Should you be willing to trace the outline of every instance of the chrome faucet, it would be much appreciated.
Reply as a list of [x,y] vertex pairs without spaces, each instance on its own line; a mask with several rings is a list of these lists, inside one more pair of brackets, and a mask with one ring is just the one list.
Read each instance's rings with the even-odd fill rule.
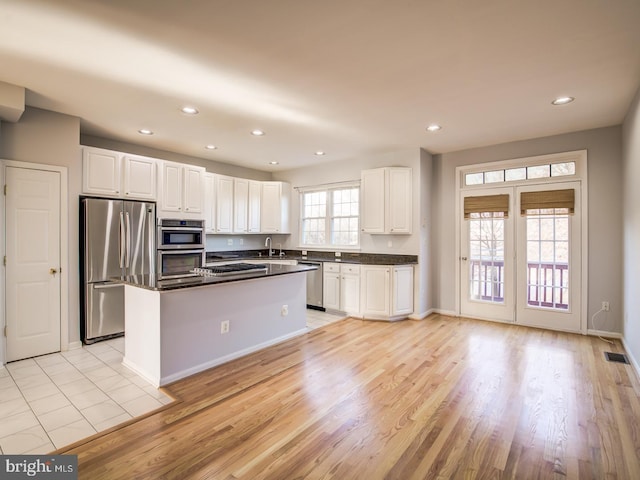
[[278,244],[279,250],[279,257],[283,257],[285,255],[283,251],[282,250],[282,244],[280,243]]
[[265,247],[269,248],[268,249],[268,256],[270,257],[273,255],[273,251],[271,247],[272,245],[272,241],[271,237],[267,237],[265,241]]

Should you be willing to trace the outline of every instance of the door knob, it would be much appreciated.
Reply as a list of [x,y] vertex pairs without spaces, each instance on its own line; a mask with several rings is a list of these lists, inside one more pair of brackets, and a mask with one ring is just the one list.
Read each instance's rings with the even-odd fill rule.
[[463,261],[466,261],[467,259],[467,257],[461,257],[459,258]]
[[54,268],[50,268],[49,274],[50,272],[50,274],[55,276],[58,271],[58,270]]

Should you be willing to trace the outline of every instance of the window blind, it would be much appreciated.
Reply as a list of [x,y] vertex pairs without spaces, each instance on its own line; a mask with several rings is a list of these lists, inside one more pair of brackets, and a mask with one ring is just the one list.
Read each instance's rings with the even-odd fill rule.
[[509,205],[509,194],[499,194],[501,195],[474,196],[464,197],[464,218],[469,218],[472,213],[497,212],[503,212],[505,217],[508,217]]
[[575,189],[565,189],[563,190],[538,191],[532,192],[521,192],[520,203],[521,215],[526,215],[528,210],[567,208],[572,215],[575,208]]

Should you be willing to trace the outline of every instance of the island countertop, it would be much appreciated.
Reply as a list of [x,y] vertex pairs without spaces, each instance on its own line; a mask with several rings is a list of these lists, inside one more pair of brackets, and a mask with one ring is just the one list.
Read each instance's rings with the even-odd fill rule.
[[176,278],[158,279],[156,275],[130,275],[113,278],[112,281],[156,291],[165,291],[206,286],[275,276],[291,274],[309,271],[318,269],[317,267],[308,265],[291,265],[265,264],[266,271],[250,271],[223,276],[192,276]]

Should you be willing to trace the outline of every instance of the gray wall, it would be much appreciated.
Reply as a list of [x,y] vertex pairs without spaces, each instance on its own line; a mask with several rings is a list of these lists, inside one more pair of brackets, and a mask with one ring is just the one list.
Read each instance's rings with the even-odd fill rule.
[[455,261],[457,254],[455,250],[455,168],[460,166],[584,149],[588,150],[588,250],[589,269],[588,274],[588,328],[593,329],[591,316],[600,309],[602,300],[610,301],[611,311],[606,314],[599,314],[596,320],[596,328],[603,331],[622,332],[622,204],[622,126],[610,127],[473,149],[434,156],[433,183],[435,235],[433,249],[435,283],[436,287],[434,303],[439,310],[451,312],[455,310]]
[[69,322],[69,343],[79,341],[79,291],[78,234],[79,198],[82,182],[82,174],[79,147],[79,137],[80,123],[79,118],[44,110],[27,107],[18,123],[2,123],[2,136],[0,140],[0,158],[4,159],[68,167],[68,217],[69,225],[68,234],[69,282],[68,286]]
[[640,363],[640,223],[640,189],[637,182],[640,177],[640,90],[639,90],[630,108],[623,125],[623,177],[624,207],[623,213],[624,251],[624,332],[625,342],[630,354],[634,357],[636,364]]

